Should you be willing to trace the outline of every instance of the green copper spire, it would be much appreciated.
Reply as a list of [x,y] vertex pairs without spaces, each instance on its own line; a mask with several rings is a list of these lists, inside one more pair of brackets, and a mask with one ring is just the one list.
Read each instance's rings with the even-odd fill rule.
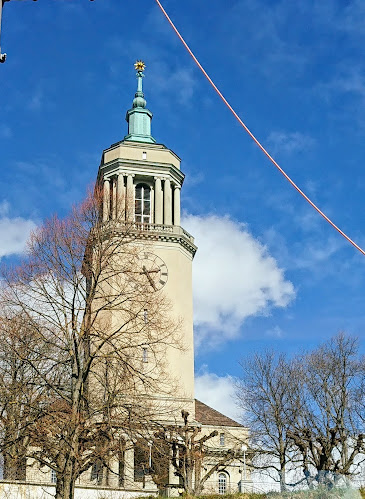
[[124,140],[148,143],[155,143],[156,141],[151,135],[151,127],[152,113],[146,107],[146,102],[142,88],[142,81],[144,74],[145,64],[140,60],[135,63],[134,67],[137,71],[137,90],[131,109],[127,111],[126,120],[128,123],[128,135],[124,136]]

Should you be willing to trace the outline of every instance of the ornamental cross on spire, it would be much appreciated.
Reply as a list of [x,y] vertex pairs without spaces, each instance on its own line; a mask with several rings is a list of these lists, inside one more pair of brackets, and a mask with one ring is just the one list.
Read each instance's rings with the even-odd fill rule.
[[[135,95],[136,99],[138,97],[144,97],[142,86],[142,78],[144,77],[144,73],[143,72],[145,68],[145,63],[141,60],[137,60],[134,65],[134,67],[137,71],[137,91]],[[142,105],[144,108],[146,104],[145,100],[144,103],[140,102],[139,101],[138,105]],[[133,106],[137,105],[137,102],[134,102]]]
[[136,76],[137,78],[137,89],[132,104],[132,108],[127,111],[126,119],[128,123],[128,133],[123,140],[130,141],[148,143],[156,143],[155,139],[151,136],[151,127],[152,113],[146,107],[146,100],[145,100],[142,86],[142,82],[144,75],[145,63],[141,60],[137,60],[134,65],[134,67],[137,72]]
[[144,62],[141,60],[137,60],[134,65],[134,66],[138,73],[139,72],[143,72],[146,66]]

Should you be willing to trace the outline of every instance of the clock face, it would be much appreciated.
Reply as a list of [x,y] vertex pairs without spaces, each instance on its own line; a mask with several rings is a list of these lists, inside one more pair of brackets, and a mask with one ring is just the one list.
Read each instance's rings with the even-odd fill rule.
[[153,289],[156,291],[162,289],[166,283],[168,279],[168,271],[167,267],[165,263],[161,258],[154,254],[149,252],[143,252],[139,258],[139,262],[140,274],[145,277],[145,278]]

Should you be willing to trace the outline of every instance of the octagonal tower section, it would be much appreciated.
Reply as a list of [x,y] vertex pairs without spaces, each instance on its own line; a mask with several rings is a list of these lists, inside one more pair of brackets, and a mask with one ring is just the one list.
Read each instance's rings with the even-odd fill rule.
[[[165,294],[170,305],[170,314],[174,322],[180,324],[180,341],[166,346],[164,359],[165,369],[169,373],[172,394],[160,393],[158,389],[148,395],[157,401],[166,398],[166,406],[173,406],[173,419],[181,419],[181,409],[187,410],[194,418],[194,361],[193,328],[192,263],[196,250],[193,237],[180,226],[180,191],[185,177],[180,168],[180,158],[172,151],[163,145],[150,142],[135,141],[128,137],[106,149],[103,153],[98,176],[98,182],[103,191],[103,219],[106,224],[116,222],[127,227],[135,234],[134,244],[142,251],[141,274],[151,284],[151,291]],[[141,348],[141,361],[145,363],[145,368],[158,371],[158,366],[154,366],[147,349]]]

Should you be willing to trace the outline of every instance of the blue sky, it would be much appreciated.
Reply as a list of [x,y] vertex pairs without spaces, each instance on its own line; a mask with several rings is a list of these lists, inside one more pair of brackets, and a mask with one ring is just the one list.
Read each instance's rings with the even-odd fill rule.
[[[6,258],[22,251],[27,232],[55,211],[64,215],[73,203],[82,198],[88,185],[95,179],[102,150],[126,135],[125,111],[130,107],[136,84],[133,62],[141,57],[146,63],[145,93],[149,109],[154,113],[152,128],[155,139],[180,155],[186,179],[181,195],[186,227],[193,232],[199,249],[194,268],[197,348],[196,362],[198,395],[219,409],[232,414],[232,377],[239,375],[238,360],[254,351],[271,348],[292,353],[311,348],[342,330],[364,339],[365,258],[347,243],[308,206],[271,165],[230,115],[193,63],[153,1],[88,0],[12,0],[4,5],[2,48],[9,55],[6,63],[0,66],[0,257]],[[365,4],[361,0],[343,1],[330,0],[298,2],[253,0],[229,0],[192,1],[166,0],[163,4],[193,50],[240,116],[303,190],[355,241],[364,247],[365,117]]]

